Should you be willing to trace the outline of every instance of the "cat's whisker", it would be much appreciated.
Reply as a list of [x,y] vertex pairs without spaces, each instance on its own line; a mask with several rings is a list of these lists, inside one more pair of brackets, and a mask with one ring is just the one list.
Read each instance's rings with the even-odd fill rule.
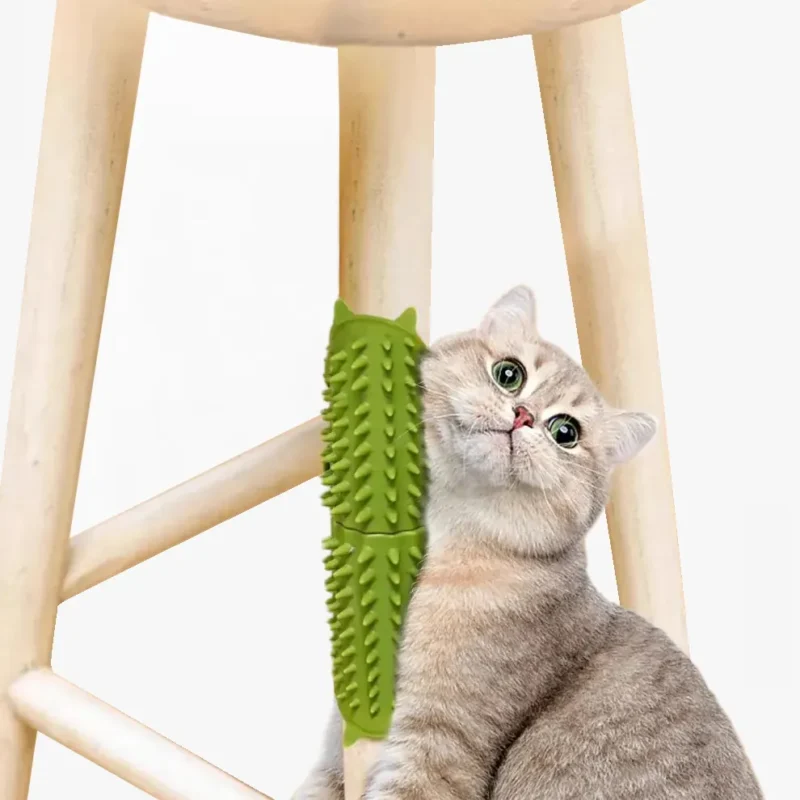
[[[466,478],[467,469],[466,454],[465,450],[462,456],[462,478]],[[477,420],[475,420],[468,433],[468,437],[472,435],[474,428],[477,423]]]
[[556,488],[560,491],[568,508],[579,515],[580,511],[575,498],[570,496],[567,492],[563,485],[559,484]]
[[560,477],[565,477],[571,480],[573,480],[587,487],[592,487],[596,485],[587,481],[582,477],[572,474],[571,469],[574,465],[570,465],[569,469],[565,466],[561,464],[555,464],[552,471],[556,472]]
[[[544,501],[550,511],[551,516],[551,520],[556,520],[558,517],[556,513],[551,504],[547,495],[547,491],[544,485],[540,479],[539,483]],[[553,533],[552,526],[552,522],[550,522],[550,532]]]
[[422,388],[423,397],[437,397],[449,401],[452,399],[452,394],[444,392],[437,391],[429,387]]
[[[457,413],[451,413],[447,414],[443,414],[439,415],[427,416],[424,421],[427,423],[449,418],[459,418],[461,415]],[[400,441],[405,436],[412,433],[412,428],[409,426],[397,436],[395,441]]]
[[563,465],[557,464],[554,471],[556,472],[559,477],[565,478],[588,489],[593,493],[597,490],[597,484],[589,482],[580,477],[570,473],[570,471]]
[[580,463],[576,460],[571,463],[571,468],[576,469],[585,473],[589,473],[598,475],[604,478],[606,477],[606,472],[592,468],[585,464]]

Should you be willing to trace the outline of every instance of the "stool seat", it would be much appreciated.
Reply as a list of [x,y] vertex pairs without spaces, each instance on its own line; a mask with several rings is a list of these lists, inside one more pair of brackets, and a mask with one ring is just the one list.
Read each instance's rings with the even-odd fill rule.
[[282,40],[329,46],[360,44],[385,45],[444,45],[502,38],[549,30],[616,13],[636,4],[642,0],[136,0],[149,9],[171,17]]

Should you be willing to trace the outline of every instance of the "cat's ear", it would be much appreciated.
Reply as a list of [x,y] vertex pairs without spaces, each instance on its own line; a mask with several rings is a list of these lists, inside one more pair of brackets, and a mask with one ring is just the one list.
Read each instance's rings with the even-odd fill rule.
[[627,462],[640,452],[654,436],[658,427],[656,418],[646,412],[636,412],[610,409],[605,412],[604,430],[607,453],[610,462],[615,465]]
[[534,293],[530,288],[524,285],[519,285],[502,296],[489,310],[478,327],[478,334],[485,339],[494,340],[500,339],[507,340],[524,340],[529,341],[537,339],[536,320],[536,305]]

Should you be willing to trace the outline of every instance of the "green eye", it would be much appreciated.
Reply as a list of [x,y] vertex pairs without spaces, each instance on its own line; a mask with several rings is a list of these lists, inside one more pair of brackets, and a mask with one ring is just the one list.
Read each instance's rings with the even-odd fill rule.
[[546,422],[547,428],[554,441],[563,448],[570,449],[576,446],[580,437],[580,426],[577,420],[567,415],[557,415]]
[[492,377],[495,383],[504,390],[510,392],[516,392],[521,388],[526,378],[526,374],[523,366],[518,361],[511,359],[504,359],[493,364],[491,371]]

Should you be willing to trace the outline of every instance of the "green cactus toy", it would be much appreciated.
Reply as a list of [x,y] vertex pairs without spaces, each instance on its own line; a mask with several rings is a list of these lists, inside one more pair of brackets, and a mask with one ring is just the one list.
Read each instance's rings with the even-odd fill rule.
[[395,320],[353,313],[342,300],[336,301],[325,370],[326,427],[322,482],[327,488],[322,502],[332,510],[331,535],[326,539],[330,620],[335,694],[344,723],[344,743],[347,747],[362,738],[381,739],[387,735],[394,706],[395,655],[410,593],[422,561],[425,543],[422,506],[425,492],[425,468],[417,365],[424,345],[416,332],[416,310],[409,308]]

